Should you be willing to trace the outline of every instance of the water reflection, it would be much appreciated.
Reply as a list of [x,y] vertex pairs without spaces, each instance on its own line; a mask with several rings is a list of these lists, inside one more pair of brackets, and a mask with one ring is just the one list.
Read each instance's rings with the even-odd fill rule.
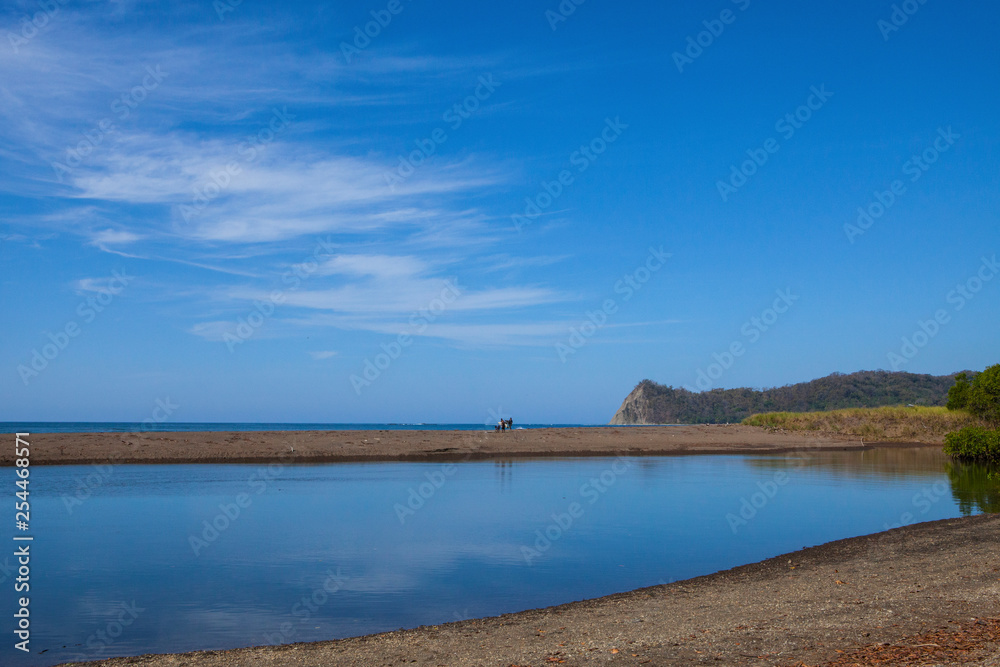
[[947,474],[952,487],[952,492],[962,514],[966,516],[979,512],[992,513],[1000,513],[1000,466],[952,462],[946,465]]
[[509,493],[511,489],[514,464],[513,460],[495,460],[494,467],[497,483],[498,490],[502,493]]
[[[0,646],[0,664],[16,667],[55,664],[85,652],[91,658],[329,639],[535,608],[693,577],[829,541],[913,523],[1000,509],[1000,477],[983,467],[953,464],[937,448],[903,448],[873,451],[838,451],[759,456],[636,457],[614,475],[616,458],[473,461],[444,466],[440,462],[277,466],[230,465],[118,466],[83,504],[68,509],[64,501],[92,471],[86,466],[52,466],[33,469],[33,529],[41,548],[31,561],[44,575],[44,586],[32,590],[32,614],[46,620],[31,637],[44,655],[23,656]],[[106,629],[125,604],[144,610],[103,655],[88,649],[88,638]],[[0,597],[0,614],[13,614],[13,596]],[[8,524],[0,533],[10,544],[14,527]],[[0,555],[0,572],[12,566]]]
[[767,456],[749,457],[749,465],[767,470],[787,470],[796,469],[821,473],[835,473],[838,477],[862,480],[894,480],[920,478],[939,478],[950,461],[938,447],[896,447],[865,450],[839,451],[806,451],[789,453],[783,456]]

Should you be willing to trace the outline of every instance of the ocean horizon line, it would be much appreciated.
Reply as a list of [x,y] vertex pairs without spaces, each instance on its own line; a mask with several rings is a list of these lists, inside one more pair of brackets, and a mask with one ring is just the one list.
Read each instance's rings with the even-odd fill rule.
[[[437,430],[444,431],[459,430],[468,431],[493,429],[493,423],[403,422],[184,422],[167,422],[157,423],[125,421],[0,421],[0,433],[98,433],[159,432],[228,432],[296,431],[389,430]],[[555,423],[529,423],[519,424],[515,422],[514,429],[554,428],[593,428],[605,426],[607,424]]]

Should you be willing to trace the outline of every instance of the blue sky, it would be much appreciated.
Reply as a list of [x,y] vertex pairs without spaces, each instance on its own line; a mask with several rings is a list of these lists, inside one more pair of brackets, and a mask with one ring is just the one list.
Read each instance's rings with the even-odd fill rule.
[[3,3],[0,15],[0,252],[6,323],[0,336],[0,420],[145,420],[166,400],[175,421],[488,422],[497,411],[523,422],[604,423],[642,378],[688,387],[776,386],[839,372],[885,368],[940,374],[997,363],[1000,289],[991,261],[1000,248],[1000,172],[996,28],[1000,9],[968,1],[800,3],[752,0],[664,3],[539,3],[380,2],[29,2]]

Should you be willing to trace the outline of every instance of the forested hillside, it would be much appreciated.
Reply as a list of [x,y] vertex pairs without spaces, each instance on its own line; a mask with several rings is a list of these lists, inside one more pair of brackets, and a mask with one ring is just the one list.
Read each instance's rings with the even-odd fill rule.
[[697,393],[644,380],[628,396],[610,423],[615,424],[714,423],[737,423],[754,413],[781,411],[804,412],[859,407],[875,407],[912,404],[930,406],[937,406],[946,404],[948,390],[954,382],[954,375],[940,376],[884,371],[862,371],[849,374],[838,373],[808,382],[761,390],[747,388],[714,390]]

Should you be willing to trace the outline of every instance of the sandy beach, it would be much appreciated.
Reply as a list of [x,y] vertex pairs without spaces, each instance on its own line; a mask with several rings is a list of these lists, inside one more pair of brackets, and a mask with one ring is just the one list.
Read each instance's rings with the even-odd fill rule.
[[[415,461],[579,456],[774,453],[801,450],[861,449],[871,447],[874,443],[826,434],[803,432],[776,432],[743,425],[689,425],[673,426],[526,429],[500,433],[489,431],[407,431],[385,430],[351,431],[84,433],[31,434],[32,464],[149,463],[251,463],[281,461],[288,463],[387,461]],[[883,443],[882,447],[933,446],[926,443]],[[12,450],[0,455],[0,465],[13,466]]]
[[689,665],[693,664],[810,666],[825,665],[1000,665],[1000,516],[988,515],[918,524],[878,534],[838,541],[695,579],[538,610],[328,642],[115,659],[87,664],[210,667],[374,666],[409,664],[432,666],[537,667],[544,665]]

